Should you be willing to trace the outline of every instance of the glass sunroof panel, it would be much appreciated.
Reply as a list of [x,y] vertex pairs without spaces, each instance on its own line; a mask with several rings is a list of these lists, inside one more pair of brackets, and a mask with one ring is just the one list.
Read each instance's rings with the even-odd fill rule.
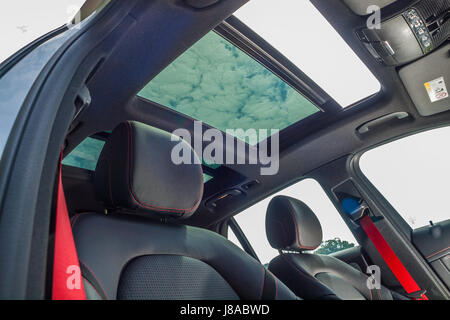
[[[314,104],[259,63],[235,46],[217,34],[211,31],[178,58],[141,90],[138,95],[201,121],[224,132],[228,129],[277,129],[281,130],[320,111]],[[266,137],[260,137],[258,141]]]
[[344,108],[380,91],[381,85],[377,79],[351,48],[310,1],[290,0],[277,1],[271,0],[258,0],[249,2],[236,11],[234,15],[279,51],[304,72]]

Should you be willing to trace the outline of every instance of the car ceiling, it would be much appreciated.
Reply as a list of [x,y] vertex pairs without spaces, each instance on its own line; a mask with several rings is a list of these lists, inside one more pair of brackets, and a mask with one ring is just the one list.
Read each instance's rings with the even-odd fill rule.
[[[391,139],[430,127],[443,125],[450,122],[450,113],[446,112],[426,117],[420,115],[398,74],[398,67],[384,65],[375,60],[356,36],[355,30],[364,26],[367,20],[350,9],[352,0],[334,1],[312,0],[312,2],[336,29],[383,85],[380,93],[339,112],[331,112],[320,121],[305,122],[292,128],[282,137],[280,151],[280,169],[278,175],[261,177],[259,165],[224,165],[216,172],[217,176],[206,184],[203,204],[187,223],[192,225],[209,226],[230,216],[299,179],[315,169],[334,160],[350,154],[354,154]],[[115,41],[115,50],[104,54],[87,85],[92,95],[92,105],[79,117],[77,127],[67,137],[66,154],[89,135],[112,129],[119,123],[126,120],[135,120],[170,131],[182,127],[193,131],[193,120],[178,113],[136,96],[140,89],[189,47],[248,1],[240,0],[214,1],[213,5],[200,9],[191,7],[181,0],[133,1],[134,5],[117,29],[105,41]],[[211,197],[255,180],[259,182],[256,187],[246,191],[245,195],[226,205],[213,209],[205,207],[205,203]],[[390,123],[364,135],[357,134],[356,129],[364,123],[388,114],[402,111],[410,113],[409,120]],[[412,2],[400,0],[382,9],[386,14]],[[332,47],[328,56],[334,60]],[[427,63],[434,64],[432,57]]]

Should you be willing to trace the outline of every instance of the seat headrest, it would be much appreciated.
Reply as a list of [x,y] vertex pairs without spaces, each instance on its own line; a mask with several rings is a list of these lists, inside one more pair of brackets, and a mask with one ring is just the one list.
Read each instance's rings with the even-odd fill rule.
[[286,196],[276,196],[270,202],[267,209],[266,218],[266,232],[268,240],[271,246],[278,250],[291,250],[295,251],[312,250],[316,249],[322,243],[322,229],[319,220],[310,208],[306,204],[299,200]]
[[[105,144],[98,161],[95,173],[95,185],[97,196],[108,207],[112,207],[128,213],[136,212],[138,214],[146,213],[169,216],[177,218],[186,218],[193,214],[201,202],[203,191],[203,174],[201,164],[196,154],[189,144],[167,132],[138,122],[128,121],[117,126],[113,131]],[[191,154],[183,155],[183,159],[191,159],[191,164],[175,164],[172,160],[171,156],[174,146],[181,144],[182,148],[177,149]]]

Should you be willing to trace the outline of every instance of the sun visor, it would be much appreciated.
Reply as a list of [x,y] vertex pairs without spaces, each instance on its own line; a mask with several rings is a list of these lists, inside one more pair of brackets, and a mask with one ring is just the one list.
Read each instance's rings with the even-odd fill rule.
[[448,44],[419,60],[400,69],[399,73],[400,77],[420,114],[423,116],[428,116],[450,110],[450,99],[449,95],[450,83],[450,44]]
[[364,16],[370,13],[370,10],[368,13],[368,8],[375,5],[381,8],[383,8],[397,1],[395,0],[342,0],[354,13],[360,15],[360,16]]

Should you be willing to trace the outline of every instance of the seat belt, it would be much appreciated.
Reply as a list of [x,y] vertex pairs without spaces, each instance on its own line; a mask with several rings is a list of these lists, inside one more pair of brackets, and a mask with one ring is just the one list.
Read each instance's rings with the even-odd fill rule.
[[365,205],[356,199],[352,198],[345,198],[342,202],[342,206],[351,219],[360,225],[367,235],[375,247],[398,281],[402,286],[409,296],[415,300],[429,300],[425,294],[426,291],[421,289],[390,246],[384,238],[379,230],[374,223],[370,215],[368,206]]
[[77,254],[68,213],[62,182],[61,166],[62,156],[61,152],[59,164],[59,174],[57,194],[56,214],[55,221],[55,235],[52,288],[52,300],[86,300],[86,297]]

